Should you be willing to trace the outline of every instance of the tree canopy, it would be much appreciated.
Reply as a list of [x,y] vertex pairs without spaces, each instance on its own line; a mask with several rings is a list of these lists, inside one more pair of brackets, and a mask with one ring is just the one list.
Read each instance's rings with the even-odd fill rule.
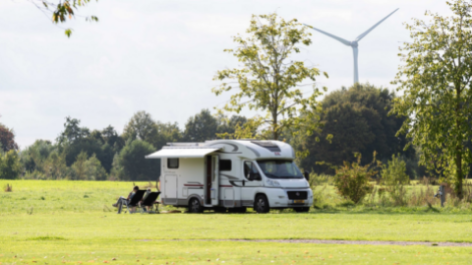
[[[326,95],[322,102],[323,112],[320,118],[320,123],[324,125],[322,132],[316,133],[306,141],[306,147],[309,151],[309,156],[302,161],[302,166],[307,169],[314,169],[318,172],[332,172],[329,166],[323,165],[316,165],[316,162],[326,162],[327,165],[340,166],[345,161],[354,162],[354,153],[360,153],[365,161],[372,161],[374,150],[377,154],[377,160],[388,160],[393,154],[402,153],[411,157],[414,153],[414,149],[405,154],[402,150],[406,143],[405,137],[395,135],[405,119],[387,115],[392,108],[395,95],[384,88],[377,88],[369,84],[356,84],[348,89],[344,88]],[[333,135],[331,139],[325,140],[329,135]],[[317,136],[321,141],[315,141]]]
[[[316,100],[320,93],[313,84],[313,93],[306,97],[300,87],[305,80],[314,82],[321,71],[314,67],[307,67],[303,61],[294,61],[291,55],[299,53],[301,45],[307,46],[311,44],[310,34],[305,27],[295,19],[286,21],[275,14],[252,16],[246,38],[240,35],[235,36],[233,40],[239,46],[235,49],[224,50],[236,57],[243,67],[218,71],[214,79],[224,82],[212,91],[218,96],[225,92],[233,92],[228,103],[223,107],[224,111],[240,113],[243,108],[266,112],[258,118],[261,132],[266,138],[279,139],[282,131],[289,129],[295,132],[305,132],[310,135],[317,128],[316,117],[320,110]],[[304,131],[299,129],[304,126]]]
[[454,184],[456,194],[462,199],[462,181],[472,162],[472,155],[469,143],[472,138],[472,126],[471,119],[472,107],[471,103],[472,97],[471,83],[472,77],[472,35],[471,2],[463,0],[447,2],[452,12],[453,16],[442,16],[427,11],[426,15],[432,19],[426,22],[415,18],[411,24],[406,24],[406,28],[410,31],[412,41],[404,44],[401,48],[401,57],[404,62],[400,67],[394,83],[404,95],[395,100],[393,113],[407,117],[400,131],[408,136],[412,141],[412,145],[421,146],[420,163],[440,172],[450,181]]
[[12,129],[7,128],[7,127],[0,123],[0,149],[6,152],[10,150],[18,150],[18,146],[14,139],[15,135]]

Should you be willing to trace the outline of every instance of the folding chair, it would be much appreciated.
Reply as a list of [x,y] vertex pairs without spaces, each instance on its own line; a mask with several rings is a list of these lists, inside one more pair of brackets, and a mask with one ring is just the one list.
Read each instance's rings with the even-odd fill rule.
[[[156,201],[161,192],[150,192],[148,196],[144,198],[144,200],[140,203],[141,209],[142,207],[143,212],[145,212],[145,207],[151,207],[151,208],[157,203]],[[158,206],[157,204],[156,207],[156,212],[159,213]]]
[[129,202],[126,200],[121,204],[119,205],[118,210],[118,214],[121,213],[122,208],[124,205],[130,214],[130,209],[131,208],[140,206],[138,204],[142,199],[145,193],[145,190],[138,190],[134,195]]

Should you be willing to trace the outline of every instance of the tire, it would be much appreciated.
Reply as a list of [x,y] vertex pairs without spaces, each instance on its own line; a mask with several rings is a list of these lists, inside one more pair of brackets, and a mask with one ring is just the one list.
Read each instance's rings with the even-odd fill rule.
[[304,213],[309,212],[309,209],[311,208],[307,207],[297,207],[292,209],[294,210],[294,211],[298,213]]
[[188,209],[189,207],[189,213],[202,213],[203,211],[203,207],[200,202],[200,200],[196,198],[192,198],[189,202]]
[[264,195],[257,195],[254,204],[254,210],[258,213],[265,213],[269,212],[270,208],[269,203],[266,196]]

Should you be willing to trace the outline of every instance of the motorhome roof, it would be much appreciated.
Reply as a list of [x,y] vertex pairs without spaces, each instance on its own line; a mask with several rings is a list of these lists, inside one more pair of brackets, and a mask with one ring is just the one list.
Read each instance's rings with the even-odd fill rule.
[[242,140],[222,139],[214,140],[202,142],[180,143],[169,143],[159,151],[145,157],[147,158],[178,157],[202,157],[213,152],[217,152],[225,154],[233,154],[241,157],[245,157],[251,159],[295,159],[295,153],[292,147],[287,143],[279,141],[247,139]]

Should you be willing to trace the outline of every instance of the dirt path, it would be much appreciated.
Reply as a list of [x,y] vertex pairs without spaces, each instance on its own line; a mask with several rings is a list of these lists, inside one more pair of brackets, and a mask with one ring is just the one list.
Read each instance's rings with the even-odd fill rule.
[[[253,239],[255,240],[241,239],[225,239],[221,240],[217,239],[212,240],[210,239],[191,239],[185,240],[155,240],[157,241],[210,241],[217,242],[221,241],[244,242],[250,243],[259,242],[288,243],[317,244],[335,244],[358,245],[397,245],[402,246],[421,245],[425,246],[454,247],[472,247],[472,243],[443,242],[430,242],[408,241],[381,241],[347,240],[331,240],[309,239],[304,239],[284,240],[280,239],[266,240]],[[155,241],[150,239],[140,239],[139,241]]]
[[327,240],[309,239],[287,240],[254,240],[234,239],[229,240],[220,240],[223,241],[252,242],[265,242],[288,243],[295,243],[318,244],[337,244],[360,245],[398,245],[402,246],[417,245],[431,246],[452,247],[472,247],[472,243],[467,243],[445,242],[426,242],[404,241],[362,241],[354,240],[356,241],[344,240]]

